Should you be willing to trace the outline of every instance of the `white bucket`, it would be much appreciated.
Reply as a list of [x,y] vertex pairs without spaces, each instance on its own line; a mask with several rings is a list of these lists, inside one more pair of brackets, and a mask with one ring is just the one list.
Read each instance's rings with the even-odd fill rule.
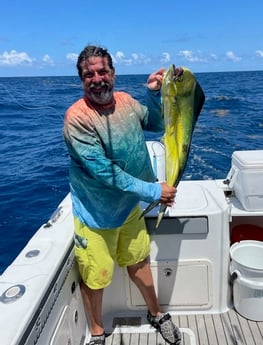
[[244,241],[238,242],[232,245],[230,249],[231,262],[230,267],[230,272],[233,283],[233,293],[234,307],[240,314],[248,319],[256,321],[263,321],[263,242],[259,241],[254,241],[246,240]]

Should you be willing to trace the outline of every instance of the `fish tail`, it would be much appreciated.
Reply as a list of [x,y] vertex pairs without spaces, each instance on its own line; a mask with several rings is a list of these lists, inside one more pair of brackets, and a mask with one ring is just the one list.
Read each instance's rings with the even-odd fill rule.
[[144,209],[139,218],[140,219],[143,217],[154,208],[158,205],[160,201],[159,200],[155,201],[149,204],[145,210]]
[[157,229],[159,226],[162,220],[166,210],[167,206],[162,204],[160,207],[160,208],[157,220],[155,227]]

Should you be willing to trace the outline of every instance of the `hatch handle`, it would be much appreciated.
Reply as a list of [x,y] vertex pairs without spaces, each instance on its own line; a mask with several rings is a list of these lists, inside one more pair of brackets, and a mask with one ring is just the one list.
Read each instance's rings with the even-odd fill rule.
[[233,189],[233,186],[237,178],[238,174],[238,169],[234,166],[233,165],[229,172],[226,178],[226,180],[224,180],[224,183],[227,184],[230,189]]

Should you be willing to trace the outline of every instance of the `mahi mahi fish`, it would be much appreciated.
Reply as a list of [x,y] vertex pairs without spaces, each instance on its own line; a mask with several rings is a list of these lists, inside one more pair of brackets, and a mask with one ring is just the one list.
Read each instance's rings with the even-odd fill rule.
[[[205,100],[205,96],[203,91],[192,72],[188,69],[184,67],[177,68],[172,64],[165,73],[161,88],[162,104],[162,112],[164,119],[164,123],[165,129],[163,139],[165,150],[165,161],[166,181],[168,185],[177,187],[181,179],[186,166],[191,144],[192,136],[196,122],[203,106]],[[158,227],[165,213],[167,206],[161,203],[157,220],[156,227]],[[156,201],[147,206],[142,215],[144,215],[160,203]]]

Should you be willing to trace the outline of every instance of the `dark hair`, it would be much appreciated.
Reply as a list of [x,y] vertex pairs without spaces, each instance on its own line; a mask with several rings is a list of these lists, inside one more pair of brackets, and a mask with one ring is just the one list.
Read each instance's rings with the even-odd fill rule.
[[98,46],[88,45],[82,50],[78,57],[77,63],[76,67],[77,67],[79,77],[82,79],[82,70],[81,63],[85,60],[89,59],[89,58],[94,56],[97,57],[106,57],[108,61],[109,65],[109,66],[113,71],[114,69],[112,58],[108,50]]

